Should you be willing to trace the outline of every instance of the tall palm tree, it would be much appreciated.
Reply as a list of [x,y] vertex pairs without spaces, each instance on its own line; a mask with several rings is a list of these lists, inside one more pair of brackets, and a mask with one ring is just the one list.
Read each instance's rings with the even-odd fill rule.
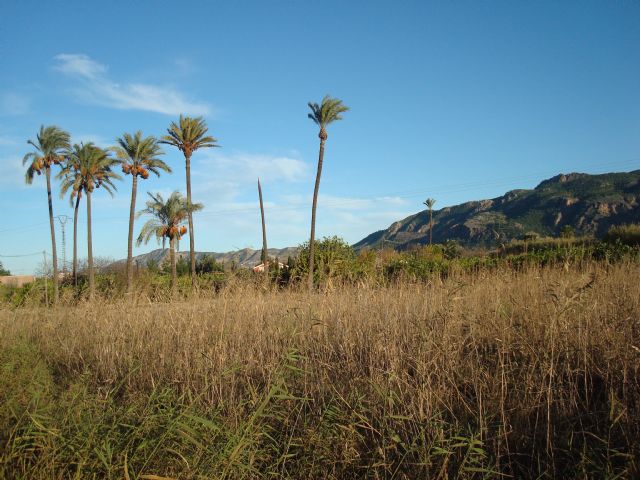
[[320,129],[318,136],[320,140],[319,156],[313,197],[310,240],[309,245],[309,272],[308,283],[309,291],[313,290],[314,252],[315,229],[317,200],[323,163],[325,143],[328,137],[326,128],[330,123],[342,119],[341,114],[349,110],[349,108],[343,104],[341,100],[326,95],[322,100],[321,104],[313,103],[307,103],[312,112],[307,115]]
[[71,188],[70,203],[71,207],[74,208],[73,239],[73,250],[72,273],[74,281],[74,285],[77,286],[77,231],[79,207],[82,196],[82,187],[81,189],[82,178],[80,174],[80,166],[78,165],[76,157],[72,158],[67,156],[66,162],[62,171],[55,178],[61,181],[61,186],[60,197],[62,198]]
[[68,153],[68,160],[61,174],[72,176],[76,172],[73,187],[85,194],[87,207],[87,239],[89,282],[90,299],[95,296],[95,275],[93,266],[91,201],[93,190],[102,187],[112,196],[116,188],[112,181],[122,179],[122,177],[111,170],[120,162],[111,156],[109,150],[100,148],[90,142],[86,144],[75,144]]
[[[172,122],[170,126],[167,130],[168,134],[161,138],[160,143],[171,145],[177,147],[183,154],[185,158],[186,177],[187,203],[192,204],[191,187],[191,167],[190,162],[193,152],[201,148],[206,148],[219,147],[216,139],[212,136],[206,135],[208,130],[205,120],[201,117],[194,118],[186,116],[180,115],[178,123]],[[194,210],[190,209],[188,213],[189,236],[190,242],[190,267],[192,286],[196,287],[195,256],[195,247],[193,218],[192,214]]]
[[422,203],[426,205],[429,211],[429,244],[431,247],[432,243],[432,229],[433,225],[432,210],[436,202],[436,200],[432,198],[429,198]]
[[25,176],[25,180],[27,184],[31,184],[35,174],[40,175],[44,169],[46,180],[51,239],[52,245],[54,290],[54,304],[58,299],[58,273],[57,256],[51,187],[51,167],[55,164],[60,165],[64,160],[63,152],[69,147],[70,136],[67,132],[56,126],[41,126],[40,130],[35,141],[29,139],[27,143],[35,148],[35,152],[29,152],[23,158],[23,165],[29,164]]
[[171,279],[171,289],[174,294],[177,286],[177,279],[175,245],[178,240],[188,231],[184,223],[192,212],[203,209],[203,204],[192,204],[177,191],[176,191],[165,201],[160,193],[153,194],[148,192],[150,198],[146,203],[146,208],[138,212],[137,216],[148,214],[154,216],[143,225],[137,240],[137,245],[146,244],[154,235],[160,242],[161,238],[163,242],[168,238],[170,245]]
[[130,209],[126,271],[127,281],[127,293],[131,293],[133,281],[133,235],[138,178],[147,179],[150,172],[159,177],[161,170],[170,173],[172,169],[158,157],[164,154],[155,137],[151,136],[143,138],[140,130],[133,135],[126,133],[117,140],[118,145],[111,148],[122,165],[122,170],[126,175],[132,175],[132,187]]

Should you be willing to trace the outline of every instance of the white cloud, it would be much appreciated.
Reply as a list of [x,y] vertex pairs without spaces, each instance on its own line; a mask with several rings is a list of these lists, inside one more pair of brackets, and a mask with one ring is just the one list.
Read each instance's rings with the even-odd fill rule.
[[217,175],[223,175],[227,178],[231,178],[237,181],[255,181],[259,177],[263,183],[278,181],[294,182],[303,180],[307,177],[308,167],[306,163],[293,157],[262,154],[252,154],[240,152],[228,155],[215,152],[211,152],[198,162],[208,169],[212,167]]
[[199,159],[193,169],[193,177],[194,189],[201,194],[205,193],[217,202],[228,201],[236,197],[243,192],[256,190],[256,179],[260,178],[262,185],[266,186],[283,183],[294,183],[302,181],[308,178],[308,165],[301,160],[292,157],[262,154],[236,153],[227,155],[214,152],[207,152],[205,157]]
[[22,158],[17,156],[12,156],[5,158],[0,158],[0,184],[5,188],[24,188],[25,186],[24,176],[27,167],[23,167],[22,162]]
[[21,115],[28,112],[30,108],[30,98],[24,95],[13,92],[7,92],[0,95],[0,114],[11,115]]
[[[381,197],[363,198],[339,196],[324,194],[320,193],[318,200],[318,208],[321,208],[333,211],[338,211],[365,210],[373,208],[378,209],[384,208],[391,206],[406,205],[407,201],[399,197]],[[305,196],[299,195],[287,195],[285,198],[293,204],[304,205],[311,206],[312,198],[311,194]]]
[[162,86],[150,84],[134,83],[119,84],[108,77],[107,67],[95,61],[85,54],[60,54],[54,57],[56,64],[54,68],[58,71],[77,80],[80,85],[73,89],[73,93],[82,101],[112,108],[130,110],[141,110],[173,115],[182,113],[196,115],[205,115],[210,113],[210,108],[207,104],[188,100],[179,92],[170,86]]

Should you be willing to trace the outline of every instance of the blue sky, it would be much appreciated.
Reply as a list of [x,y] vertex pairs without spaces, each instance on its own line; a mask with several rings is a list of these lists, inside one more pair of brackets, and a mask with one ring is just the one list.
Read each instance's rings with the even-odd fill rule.
[[[41,124],[56,124],[68,130],[75,142],[90,140],[106,147],[125,131],[161,135],[179,113],[203,115],[223,148],[197,152],[193,158],[194,201],[205,203],[205,210],[195,216],[197,250],[219,251],[260,246],[261,238],[255,178],[263,178],[269,243],[273,247],[296,245],[307,239],[318,143],[316,126],[306,118],[308,101],[319,101],[327,93],[340,98],[351,108],[342,121],[330,126],[319,202],[318,235],[336,234],[351,242],[419,210],[425,197],[435,197],[438,207],[499,195],[510,189],[533,187],[543,179],[563,171],[597,172],[631,170],[640,167],[640,3],[633,1],[360,1],[258,1],[169,3],[164,1],[54,2],[4,0],[0,15],[0,204],[9,215],[0,237],[0,255],[15,255],[50,250],[44,180],[40,177],[30,186],[24,185],[21,159]],[[100,190],[94,197],[94,254],[102,257],[125,257],[130,180],[128,176],[113,200]],[[166,147],[165,159],[175,173],[143,182],[138,207],[142,208],[146,191],[184,191],[184,161],[178,151]],[[42,257],[0,258],[14,273],[31,273]],[[79,228],[79,256],[86,252],[86,216],[82,210]],[[55,215],[73,215],[67,199],[59,199],[55,186]],[[158,248],[154,241],[134,253]],[[66,258],[71,258],[70,225]]]

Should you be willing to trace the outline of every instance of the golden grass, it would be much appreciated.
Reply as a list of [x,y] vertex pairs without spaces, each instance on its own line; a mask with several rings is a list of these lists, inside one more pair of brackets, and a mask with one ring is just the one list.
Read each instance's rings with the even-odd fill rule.
[[[207,420],[217,426],[207,433],[191,426],[200,446],[182,445],[177,434],[170,447],[163,443],[144,464],[129,441],[113,457],[113,478],[122,478],[128,452],[128,474],[171,474],[183,478],[412,478],[495,478],[499,473],[517,478],[630,478],[640,474],[640,265],[605,266],[594,263],[579,271],[534,268],[520,272],[501,270],[473,275],[458,275],[424,284],[401,284],[385,288],[347,287],[313,295],[236,286],[219,294],[170,303],[103,302],[53,309],[24,308],[0,310],[0,346],[5,350],[23,341],[34,347],[62,390],[80,379],[97,398],[114,398],[117,405],[127,405],[169,389],[205,428]],[[48,470],[37,470],[35,460],[17,465],[14,455],[4,454],[5,468],[18,471],[66,478],[69,466],[49,464]],[[90,450],[73,472],[103,472]],[[11,451],[11,435],[4,449]]]

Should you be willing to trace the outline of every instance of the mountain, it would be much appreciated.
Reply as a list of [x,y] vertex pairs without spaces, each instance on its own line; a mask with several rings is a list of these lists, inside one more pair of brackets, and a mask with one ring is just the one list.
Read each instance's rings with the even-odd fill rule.
[[[497,198],[469,202],[433,211],[433,243],[439,243],[449,240],[455,240],[464,246],[490,246],[531,233],[547,236],[557,236],[565,226],[570,226],[577,234],[601,236],[611,225],[640,222],[640,169],[626,173],[613,173],[594,175],[579,173],[561,174],[543,181],[532,190],[521,189],[510,191]],[[411,245],[428,243],[429,231],[429,212],[425,210],[392,224],[389,228],[371,234],[354,245],[357,250],[365,248],[378,248],[385,244],[402,250]]]
[[[236,266],[241,267],[250,268],[261,263],[261,250],[245,249],[225,253],[207,252],[195,252],[196,260],[200,260],[206,255],[212,255],[218,263],[222,263],[229,265],[235,262]],[[137,262],[140,266],[145,266],[150,262],[160,265],[164,261],[169,261],[169,249],[157,249],[148,253],[142,254],[134,257],[134,264]],[[277,258],[281,261],[286,261],[289,256],[295,256],[299,250],[295,247],[287,247],[282,249],[268,249],[269,256],[273,258]],[[188,251],[177,252],[177,259],[183,258],[188,259],[189,255]],[[124,263],[127,260],[119,260],[116,264]]]

